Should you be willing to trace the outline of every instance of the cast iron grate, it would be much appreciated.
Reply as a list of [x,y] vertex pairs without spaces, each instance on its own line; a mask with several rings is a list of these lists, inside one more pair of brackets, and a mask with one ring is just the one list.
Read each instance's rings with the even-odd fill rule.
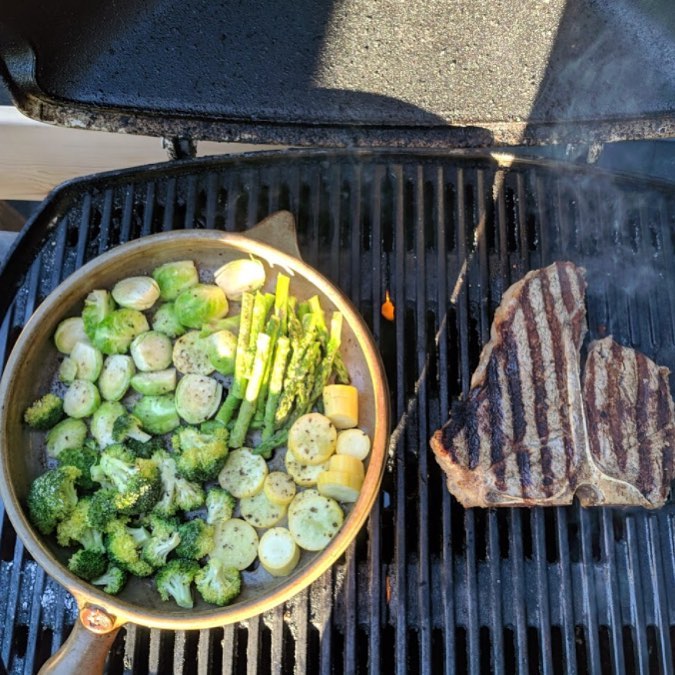
[[[660,511],[567,508],[464,511],[446,492],[440,471],[426,449],[428,436],[444,420],[451,401],[466,390],[502,292],[529,269],[566,257],[588,268],[588,317],[591,338],[610,334],[675,370],[675,187],[546,162],[500,162],[485,154],[305,153],[173,163],[78,181],[50,196],[2,276],[3,293],[18,292],[0,330],[0,352],[4,358],[36,304],[76,267],[117,243],[157,231],[195,227],[243,231],[271,212],[284,207],[296,214],[301,253],[349,295],[368,322],[380,346],[389,381],[394,424],[389,468],[369,523],[340,562],[320,580],[286,604],[241,624],[203,632],[168,632],[129,626],[116,642],[109,664],[110,673],[317,672],[672,673],[675,635],[675,510],[672,502]],[[75,617],[74,601],[39,569],[25,551],[3,514],[0,540],[0,652],[11,673],[32,672],[63,642]],[[393,324],[379,315],[385,289],[390,291],[397,310]]]

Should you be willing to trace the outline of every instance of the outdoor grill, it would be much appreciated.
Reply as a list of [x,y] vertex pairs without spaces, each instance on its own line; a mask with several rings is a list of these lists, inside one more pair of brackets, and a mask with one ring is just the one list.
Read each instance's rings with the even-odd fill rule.
[[[0,355],[4,363],[21,329],[40,301],[74,270],[115,245],[156,232],[194,228],[243,232],[280,208],[295,214],[301,255],[348,295],[376,337],[388,378],[393,425],[384,485],[366,526],[336,566],[287,603],[245,622],[212,630],[171,632],[126,625],[116,640],[109,661],[109,673],[486,673],[672,673],[675,656],[675,503],[658,510],[605,508],[463,509],[450,494],[428,447],[429,436],[445,421],[452,402],[466,393],[503,292],[528,271],[565,259],[587,268],[588,341],[610,335],[675,371],[675,183],[607,172],[589,165],[525,158],[503,150],[460,150],[456,147],[673,137],[672,46],[665,50],[657,16],[637,18],[621,3],[558,1],[560,27],[529,121],[520,81],[505,76],[495,99],[487,80],[457,80],[455,90],[429,98],[440,86],[431,72],[429,89],[412,87],[409,105],[385,95],[352,95],[365,63],[378,74],[387,64],[386,49],[369,56],[359,50],[352,71],[336,56],[326,77],[340,83],[332,93],[291,73],[318,57],[313,45],[319,32],[338,55],[341,42],[327,27],[330,2],[306,8],[299,26],[272,3],[257,3],[252,19],[270,41],[267,53],[241,52],[242,40],[206,62],[192,62],[194,35],[214,41],[230,20],[237,30],[244,25],[233,5],[191,1],[168,13],[139,10],[126,1],[78,15],[83,3],[67,2],[68,12],[42,7],[57,29],[47,33],[36,27],[30,9],[14,7],[0,23],[0,67],[19,106],[34,117],[61,124],[173,136],[179,154],[190,149],[178,137],[349,147],[256,153],[228,158],[187,159],[75,180],[54,190],[31,221],[0,274]],[[31,559],[2,511],[0,539],[0,655],[10,673],[33,672],[64,642],[78,613],[74,600]],[[455,6],[453,34],[468,34],[515,9],[510,2],[482,5],[479,19]],[[617,85],[605,90],[575,76],[594,66],[611,82],[607,63],[621,63],[633,96]],[[529,33],[519,12],[512,31],[503,37],[508,55]],[[93,36],[103,15],[118,41],[100,46]],[[443,36],[441,28],[410,7],[423,36]],[[435,46],[421,39],[400,45],[433,61]],[[247,77],[278,60],[280,83]],[[342,26],[367,9],[346,4],[337,14]],[[387,291],[396,307],[393,322],[380,314]],[[592,64],[575,61],[597,37]],[[153,26],[147,62],[136,51]],[[547,27],[553,19],[539,7],[531,19]],[[143,68],[124,70],[127,58],[142,60]],[[157,56],[164,50],[176,56],[171,63]],[[447,112],[455,95],[460,113]],[[69,28],[71,43],[64,45],[60,35]],[[429,3],[427,11],[440,11],[444,3]],[[234,58],[234,72],[219,73]],[[384,43],[397,36],[384,27]],[[176,34],[189,25],[189,39]]]
[[[5,355],[34,306],[68,274],[112,245],[153,232],[193,227],[243,231],[268,214],[284,207],[296,215],[302,255],[349,294],[379,342],[391,390],[394,427],[384,487],[366,528],[337,567],[292,601],[246,623],[215,630],[178,634],[130,627],[119,637],[111,657],[110,672],[409,672],[612,672],[671,673],[675,619],[675,511],[672,502],[659,511],[565,508],[545,509],[463,510],[445,490],[443,476],[428,452],[428,436],[445,418],[450,402],[465,391],[502,292],[527,270],[563,258],[584,265],[588,271],[588,318],[591,339],[610,334],[675,367],[674,189],[670,185],[549,162],[520,161],[487,154],[363,152],[302,152],[188,161],[79,180],[51,195],[4,272],[5,302],[16,294],[2,327],[2,348]],[[2,532],[2,587],[9,590],[0,599],[2,657],[12,672],[30,672],[61,644],[75,618],[75,604],[30,560],[6,520]],[[394,323],[382,319],[379,308],[388,289],[397,309]]]

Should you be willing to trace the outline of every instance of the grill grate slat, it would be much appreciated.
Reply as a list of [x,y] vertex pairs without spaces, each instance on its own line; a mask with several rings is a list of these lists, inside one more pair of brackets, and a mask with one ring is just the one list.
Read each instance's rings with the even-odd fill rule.
[[[299,154],[296,163],[263,157],[178,163],[150,173],[133,172],[70,187],[69,198],[58,207],[48,205],[32,228],[43,227],[43,241],[25,279],[9,281],[21,289],[0,327],[0,354],[5,356],[35,305],[69,273],[112,245],[149,233],[187,227],[212,227],[241,232],[278,207],[296,213],[300,247],[305,258],[347,292],[371,328],[381,350],[390,383],[394,431],[383,488],[365,529],[330,573],[289,602],[243,624],[208,631],[175,633],[131,627],[122,632],[111,655],[111,672],[248,673],[367,672],[478,673],[672,672],[675,574],[675,535],[673,503],[656,513],[571,508],[464,512],[445,490],[443,476],[428,452],[427,440],[457,396],[465,394],[501,293],[528,270],[565,256],[587,267],[589,340],[611,333],[675,370],[674,187],[552,165],[515,163],[506,170],[485,157],[329,153],[316,156]],[[0,650],[12,674],[37,669],[68,635],[77,610],[71,597],[41,572],[16,540],[2,510],[0,582],[8,591],[0,597]],[[397,309],[394,323],[382,319],[380,306],[388,289]]]
[[673,594],[666,591],[669,587],[664,584],[660,543],[656,535],[657,530],[655,520],[650,517],[642,518],[643,529],[647,543],[646,548],[648,568],[652,587],[659,590],[653,594],[655,609],[655,621],[658,632],[657,648],[658,652],[658,660],[661,673],[668,673],[672,665],[672,652],[669,628],[667,618],[667,605]]
[[609,622],[611,642],[611,660],[613,672],[624,673],[624,666],[622,656],[623,649],[619,608],[617,601],[619,591],[613,545],[613,528],[611,512],[603,511],[601,515],[602,523],[602,553],[603,559],[606,563],[605,568],[604,583],[606,594],[606,599],[609,612]]

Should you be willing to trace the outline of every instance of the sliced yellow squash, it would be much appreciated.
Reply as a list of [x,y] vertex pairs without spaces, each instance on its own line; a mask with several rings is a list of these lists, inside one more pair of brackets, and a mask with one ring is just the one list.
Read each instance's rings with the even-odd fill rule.
[[341,502],[355,502],[358,498],[363,482],[363,480],[351,473],[342,472],[329,470],[321,473],[318,478],[317,485],[318,492],[323,495]]

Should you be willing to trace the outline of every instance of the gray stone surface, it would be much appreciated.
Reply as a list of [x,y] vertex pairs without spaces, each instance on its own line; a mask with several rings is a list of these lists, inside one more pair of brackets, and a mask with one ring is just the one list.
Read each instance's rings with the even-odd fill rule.
[[[396,144],[480,145],[579,140],[581,125],[608,124],[603,140],[664,136],[671,128],[675,106],[675,18],[671,0],[547,0],[537,3],[508,0],[475,0],[471,2],[380,0],[298,0],[294,4],[267,0],[241,4],[215,0],[95,3],[72,0],[54,3],[25,0],[11,14],[14,32],[26,38],[26,51],[16,50],[10,70],[18,78],[35,69],[35,86],[44,95],[23,103],[30,114],[63,124],[142,131],[155,135],[181,134],[223,140],[236,138],[289,144]],[[28,45],[35,47],[35,64]],[[643,116],[652,122],[645,130]]]

